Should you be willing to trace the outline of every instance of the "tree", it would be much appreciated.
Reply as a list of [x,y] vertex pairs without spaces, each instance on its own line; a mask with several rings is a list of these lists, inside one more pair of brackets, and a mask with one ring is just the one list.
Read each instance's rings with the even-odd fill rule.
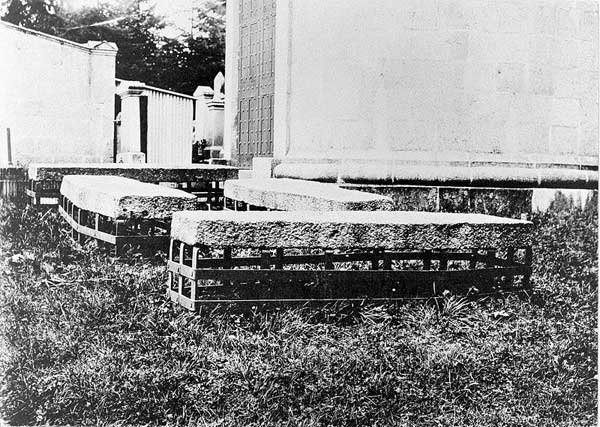
[[204,0],[197,8],[196,18],[191,32],[182,34],[177,43],[173,42],[164,44],[161,48],[158,59],[161,64],[156,70],[162,70],[167,74],[160,77],[160,81],[173,90],[191,94],[198,85],[212,86],[215,75],[220,71],[224,71],[225,53],[225,14],[226,2],[222,0]]
[[[165,26],[163,19],[154,15],[154,8],[144,0],[125,0],[115,4],[101,3],[93,7],[88,7],[69,13],[66,17],[72,29],[66,32],[64,36],[72,40],[83,43],[89,40],[103,40],[116,43],[118,47],[116,70],[117,77],[128,80],[138,80],[150,84],[156,84],[155,78],[156,72],[155,68],[156,58],[160,49],[159,45],[165,41],[159,34],[160,30]],[[113,20],[119,20],[109,25],[96,26],[92,24]]]
[[60,0],[6,0],[1,4],[6,11],[2,18],[5,21],[28,28],[53,35],[57,35],[60,31],[60,28],[64,26],[64,20],[60,14],[62,7]]

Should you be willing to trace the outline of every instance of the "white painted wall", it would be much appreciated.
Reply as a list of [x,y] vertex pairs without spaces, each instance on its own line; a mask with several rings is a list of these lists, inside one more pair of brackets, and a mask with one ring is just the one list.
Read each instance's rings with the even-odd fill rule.
[[[598,5],[596,1],[546,0],[372,0],[277,0],[275,134],[275,156],[289,163],[305,159],[347,161],[374,160],[373,168],[380,169],[379,163],[399,161],[471,161],[546,164],[598,165]],[[226,137],[233,141],[230,128],[234,115],[226,114]],[[225,66],[229,70],[235,71],[236,63]],[[235,84],[229,81],[228,90],[235,90]],[[401,173],[401,167],[395,166],[395,174]],[[228,40],[228,47],[235,47],[234,42]]]
[[193,106],[194,98],[150,89],[145,91],[148,97],[148,148],[147,159],[148,163],[171,164],[191,164],[192,160],[193,130]]
[[5,128],[10,127],[12,138],[13,161],[23,164],[34,162],[112,162],[113,149],[114,88],[116,45],[107,43],[93,42],[83,45],[0,22],[0,123],[1,131],[0,144],[5,144]]
[[147,97],[147,154],[146,159],[148,163],[163,164],[191,164],[192,158],[193,131],[194,127],[193,112],[195,97],[146,85],[140,82],[134,81],[117,80],[116,93],[121,97],[121,140],[120,153],[141,152],[140,105],[140,97]]

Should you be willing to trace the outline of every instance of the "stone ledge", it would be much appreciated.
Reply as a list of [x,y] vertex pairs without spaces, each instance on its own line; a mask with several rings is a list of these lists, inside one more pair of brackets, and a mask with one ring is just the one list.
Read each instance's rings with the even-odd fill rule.
[[545,188],[596,188],[598,184],[598,171],[571,167],[522,167],[490,164],[489,166],[457,166],[417,162],[413,165],[389,163],[384,161],[378,162],[357,162],[330,163],[292,162],[281,163],[274,168],[274,177],[281,178],[307,179],[322,181],[338,181],[352,183],[369,183],[422,185],[479,186]]
[[531,231],[533,226],[531,222],[478,214],[466,214],[419,212],[384,212],[337,211],[321,212],[297,211],[291,212],[261,211],[240,212],[226,211],[222,212],[199,211],[195,212],[177,212],[173,214],[171,237],[190,245],[206,245],[212,247],[273,248],[278,247],[343,249],[348,248],[413,249],[453,249],[523,247],[531,244]]
[[358,191],[343,189],[334,184],[329,184],[303,180],[263,178],[265,179],[249,179],[226,181],[224,188],[224,196],[238,201],[242,201],[251,205],[284,211],[303,210],[309,211],[364,210],[370,211],[379,210],[393,210],[393,201],[389,197]]
[[134,179],[143,182],[176,182],[180,183],[211,180],[218,181],[224,181],[230,179],[238,179],[238,169],[234,167],[219,165],[200,164],[188,165],[148,164],[84,163],[67,163],[65,164],[31,164],[28,171],[30,179],[37,181],[60,181],[65,175],[111,175]]
[[116,219],[129,219],[133,218],[146,219],[169,219],[175,211],[199,209],[199,203],[196,197],[183,191],[152,184],[144,183],[131,179],[113,176],[100,176],[70,175],[63,178],[61,186],[61,194],[73,203],[78,208],[97,213]]

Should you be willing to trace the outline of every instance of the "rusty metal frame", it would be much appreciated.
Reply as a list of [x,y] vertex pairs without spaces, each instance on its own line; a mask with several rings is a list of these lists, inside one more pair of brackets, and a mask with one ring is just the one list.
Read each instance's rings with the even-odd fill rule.
[[105,217],[98,213],[80,209],[64,196],[59,195],[58,211],[71,228],[71,236],[79,243],[83,243],[85,236],[113,246],[115,256],[119,255],[123,247],[127,245],[166,250],[169,241],[170,223],[152,220],[143,221],[149,231],[149,235],[124,234],[132,226],[138,226],[142,223],[138,221],[117,220],[113,218]]
[[[171,300],[190,310],[198,310],[203,304],[248,302],[261,303],[272,302],[276,303],[351,300],[392,301],[416,294],[438,295],[446,287],[466,292],[474,286],[497,290],[530,289],[532,250],[530,246],[506,249],[503,257],[498,256],[498,250],[491,248],[482,248],[466,251],[425,250],[419,251],[386,251],[377,249],[340,253],[328,251],[318,254],[286,255],[284,247],[271,250],[262,250],[260,256],[232,257],[232,248],[225,248],[222,257],[207,258],[201,255],[206,248],[193,247],[172,239],[169,250],[167,294]],[[319,298],[282,297],[282,293],[287,293],[294,288],[300,292],[307,283],[312,284],[311,295],[318,294]],[[200,294],[216,291],[224,294],[243,289],[243,297],[234,298],[226,297],[216,298]],[[364,262],[369,268],[357,270],[336,268],[335,263]],[[413,261],[419,264],[420,269],[394,269],[394,261]],[[469,265],[463,269],[452,269],[448,264],[454,261]],[[305,266],[300,269],[288,269],[284,267]]]
[[[224,203],[224,181],[214,180],[204,180],[200,181],[175,182],[180,190],[187,192],[194,195],[204,202],[208,210],[220,210]],[[29,180],[25,193],[29,198],[31,205],[37,206],[41,204],[41,199],[44,198],[56,199],[58,201],[47,205],[60,205],[60,189],[62,181],[48,180]],[[199,189],[193,187],[192,183],[201,183],[208,188]],[[157,181],[153,184],[159,184]]]

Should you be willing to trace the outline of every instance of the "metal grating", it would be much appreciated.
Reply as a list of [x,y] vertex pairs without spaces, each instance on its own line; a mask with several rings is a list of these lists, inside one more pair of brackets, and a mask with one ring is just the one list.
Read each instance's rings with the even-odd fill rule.
[[275,31],[275,14],[276,8],[274,0],[240,0],[240,48],[238,65],[239,69],[239,106],[238,143],[236,152],[237,164],[243,167],[250,167],[254,156],[271,156],[273,152],[273,131],[274,59]]

